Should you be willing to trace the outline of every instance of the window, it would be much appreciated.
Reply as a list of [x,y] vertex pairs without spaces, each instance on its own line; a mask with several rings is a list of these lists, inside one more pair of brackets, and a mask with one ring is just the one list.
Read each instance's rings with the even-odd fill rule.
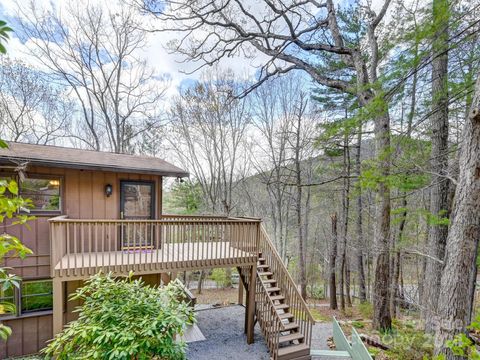
[[[21,291],[16,288],[11,288],[7,290],[0,290],[0,303],[3,302],[11,303],[16,305],[16,314],[17,316],[31,312],[49,310],[53,309],[53,293],[52,280],[35,280],[33,281],[23,281],[21,284]],[[3,314],[10,317],[13,314]]]
[[22,283],[21,300],[21,309],[22,313],[36,311],[45,310],[49,310],[53,308],[53,297],[52,280],[43,280],[41,281],[26,281]]
[[33,206],[32,211],[53,211],[59,212],[61,209],[60,178],[50,178],[30,177],[32,178],[27,178],[22,181],[20,187],[20,194],[25,198],[32,199]]

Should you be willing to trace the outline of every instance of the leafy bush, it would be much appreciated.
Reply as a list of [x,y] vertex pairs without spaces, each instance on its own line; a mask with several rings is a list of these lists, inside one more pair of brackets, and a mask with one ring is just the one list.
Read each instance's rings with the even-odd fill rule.
[[[480,360],[480,352],[473,341],[465,334],[461,332],[461,334],[456,335],[454,339],[447,342],[446,345],[455,355],[463,357],[474,360]],[[480,316],[477,316],[475,321],[467,328],[477,333],[480,331]],[[443,360],[445,356],[440,356],[436,358],[439,360]]]
[[212,273],[210,277],[213,281],[215,281],[217,287],[225,288],[228,284],[229,283],[227,275],[225,269],[220,268],[216,268],[212,270]]
[[[28,208],[31,207],[31,201],[18,195],[18,185],[15,180],[0,179],[0,224],[4,224],[8,218],[12,225],[24,225],[28,228],[27,222],[34,218],[28,215]],[[25,256],[33,252],[23,245],[21,241],[15,236],[4,232],[0,234],[0,263],[4,263],[6,258],[18,257],[23,259]],[[4,294],[10,292],[13,294],[13,289],[19,287],[20,277],[10,273],[11,268],[0,267],[0,289]],[[15,313],[16,309],[13,303],[3,300],[0,304],[0,314]],[[11,329],[0,322],[0,338],[5,341],[11,334]],[[6,144],[0,139],[0,148],[6,147]],[[26,212],[21,214],[20,210]]]
[[358,309],[362,317],[370,319],[373,317],[373,305],[369,302],[362,302],[358,305]]
[[309,297],[316,300],[320,300],[325,298],[324,290],[323,286],[316,286],[314,285],[310,287],[309,292]]
[[83,359],[104,359],[127,360],[167,359],[176,360],[185,358],[185,343],[176,340],[176,336],[182,334],[187,324],[193,324],[194,316],[192,308],[180,300],[182,296],[182,290],[174,283],[162,288],[146,286],[142,280],[132,280],[132,273],[126,278],[115,278],[111,275],[98,274],[90,279],[71,296],[71,300],[80,300],[84,303],[74,311],[79,313],[78,320],[71,322],[61,333],[56,336],[42,352],[46,355],[58,359],[78,360]]
[[359,321],[353,321],[352,324],[352,326],[358,329],[361,329],[365,327],[365,324],[363,322]]
[[386,355],[390,357],[388,358],[407,360],[422,360],[426,358],[431,358],[433,351],[433,339],[431,335],[427,334],[417,326],[416,322],[412,321],[401,322],[395,319],[393,323],[394,326],[391,332],[382,336],[382,343],[390,346],[390,350],[386,351]]

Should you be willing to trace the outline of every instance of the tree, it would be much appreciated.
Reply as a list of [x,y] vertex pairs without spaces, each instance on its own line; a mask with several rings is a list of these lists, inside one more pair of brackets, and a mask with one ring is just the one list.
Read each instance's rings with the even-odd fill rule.
[[245,173],[244,165],[246,157],[246,129],[251,120],[249,109],[249,102],[245,99],[233,99],[232,95],[236,90],[237,85],[231,71],[219,71],[205,73],[202,80],[173,100],[173,105],[169,114],[169,128],[171,135],[169,141],[181,163],[186,167],[190,169],[202,190],[203,198],[209,212],[229,215],[234,207],[232,197],[234,188]]
[[46,144],[67,135],[73,110],[72,102],[68,100],[63,90],[51,84],[46,75],[40,71],[31,68],[21,61],[17,60],[13,61],[5,57],[0,60],[0,125],[4,130],[2,136],[7,140],[42,144]]
[[335,213],[331,215],[331,246],[329,260],[329,280],[330,302],[330,309],[335,310],[338,308],[337,302],[336,287],[336,268],[337,246],[338,241],[337,222],[337,214]]
[[296,191],[295,202],[296,225],[298,240],[298,253],[300,293],[305,300],[307,296],[307,284],[306,265],[309,216],[310,210],[310,188],[308,188],[305,201],[303,192],[305,172],[312,173],[311,159],[313,155],[313,145],[314,139],[312,135],[314,128],[312,121],[312,114],[308,112],[309,110],[308,98],[306,93],[300,92],[294,104],[294,110],[290,133],[288,140],[291,156],[293,179],[293,185]]
[[104,7],[81,3],[69,6],[65,12],[59,15],[54,11],[41,11],[32,0],[29,7],[19,9],[23,16],[19,19],[23,37],[28,38],[31,54],[45,67],[51,78],[65,86],[76,100],[83,121],[78,123],[78,129],[73,129],[72,134],[82,145],[97,150],[105,149],[118,153],[130,153],[134,151],[136,138],[146,131],[159,124],[158,103],[165,91],[165,80],[146,65],[146,61],[140,58],[139,53],[145,47],[146,33],[140,29],[140,20],[132,10],[123,5],[119,8],[107,10]]
[[187,303],[182,301],[183,296],[181,287],[172,282],[163,288],[146,286],[142,280],[134,280],[131,273],[127,278],[115,278],[110,274],[97,274],[91,278],[71,296],[71,300],[80,300],[83,304],[76,309],[80,317],[68,325],[43,351],[45,355],[59,359],[132,359],[145,360],[154,358],[169,359],[185,359],[185,343],[175,339],[182,334],[186,326],[194,321],[193,309]]
[[289,157],[288,146],[290,135],[289,130],[292,126],[292,121],[294,116],[296,100],[302,89],[303,82],[300,76],[289,75],[277,79],[268,81],[258,88],[251,94],[252,108],[252,115],[255,120],[251,123],[259,132],[260,136],[253,139],[254,146],[251,150],[251,157],[253,165],[261,182],[266,188],[269,202],[271,206],[268,208],[274,236],[281,257],[285,260],[287,256],[287,249],[288,219],[292,198],[289,194],[289,172],[287,168]]
[[471,112],[465,123],[464,127],[459,159],[459,176],[454,200],[451,224],[447,235],[445,262],[440,285],[435,332],[435,354],[445,354],[447,359],[461,359],[445,346],[447,340],[453,339],[455,335],[464,332],[466,327],[470,322],[472,308],[471,285],[473,278],[471,274],[474,270],[480,236],[480,166],[479,162],[480,156],[480,73],[476,83]]
[[[171,50],[182,54],[189,60],[197,63],[199,68],[219,62],[223,57],[236,55],[242,52],[249,54],[256,51],[268,57],[259,72],[259,79],[250,89],[257,87],[270,78],[298,69],[305,71],[315,82],[322,86],[333,88],[356,97],[360,105],[374,122],[378,171],[381,178],[376,189],[376,222],[374,238],[376,258],[374,296],[374,327],[388,330],[391,326],[391,318],[389,310],[389,278],[390,192],[387,180],[390,170],[390,119],[385,90],[379,80],[378,67],[382,56],[376,31],[385,16],[391,0],[386,0],[377,15],[370,7],[364,12],[363,35],[352,39],[342,31],[342,25],[332,0],[320,3],[307,1],[287,5],[264,0],[257,4],[255,9],[238,1],[229,2],[200,0],[181,2],[135,1],[141,9],[157,17],[164,25],[163,30],[174,30],[185,34],[171,44]],[[335,57],[335,62],[329,60],[330,55]],[[345,66],[337,66],[338,62]]]
[[449,0],[433,0],[433,26],[435,30],[432,51],[432,109],[430,118],[431,124],[431,139],[432,143],[431,160],[431,173],[432,171],[430,198],[430,217],[427,248],[430,256],[426,259],[424,298],[424,316],[427,331],[432,331],[439,291],[442,268],[442,262],[444,257],[448,228],[443,219],[448,218],[448,211],[449,179],[445,176],[448,172],[448,162],[449,158],[448,147],[448,60],[448,42]]

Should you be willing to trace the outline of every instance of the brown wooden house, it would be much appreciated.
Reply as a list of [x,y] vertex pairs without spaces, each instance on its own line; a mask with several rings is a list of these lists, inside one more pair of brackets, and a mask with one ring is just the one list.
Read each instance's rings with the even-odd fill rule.
[[[13,335],[5,342],[0,343],[0,358],[35,353],[67,323],[75,318],[72,311],[76,304],[67,301],[68,295],[81,285],[84,280],[99,271],[126,274],[132,270],[149,284],[158,284],[171,278],[171,274],[181,271],[220,267],[237,267],[246,295],[246,330],[248,343],[253,342],[254,317],[260,325],[273,359],[309,359],[309,347],[313,320],[293,281],[258,219],[209,216],[183,216],[162,214],[162,183],[164,177],[187,177],[187,172],[159,158],[91,151],[52,146],[10,143],[8,149],[0,149],[0,178],[18,178],[21,196],[32,199],[34,207],[31,211],[36,218],[30,224],[30,230],[24,227],[9,226],[8,231],[19,237],[34,253],[25,259],[8,259],[5,264],[23,279],[21,289],[0,293],[0,299],[17,303],[17,315],[4,316],[2,320],[13,329]],[[9,223],[3,222],[1,231],[5,231]]]

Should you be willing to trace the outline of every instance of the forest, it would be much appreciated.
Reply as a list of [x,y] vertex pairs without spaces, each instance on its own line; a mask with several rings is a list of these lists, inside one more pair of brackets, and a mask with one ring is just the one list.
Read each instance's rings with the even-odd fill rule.
[[[478,358],[478,324],[477,257],[480,228],[480,0],[354,0],[350,1],[282,0],[214,0],[180,1],[128,0],[104,2],[100,0],[57,6],[31,1],[24,6],[0,5],[0,17],[8,21],[6,54],[0,56],[0,139],[162,157],[190,171],[190,179],[170,183],[164,210],[186,214],[216,214],[262,218],[279,253],[296,280],[305,299],[325,298],[329,309],[352,315],[352,309],[371,307],[367,317],[373,333],[401,335],[407,329],[423,340],[390,354],[391,359]],[[183,81],[161,69],[169,61],[152,56],[149,49],[155,41],[178,64]]]

